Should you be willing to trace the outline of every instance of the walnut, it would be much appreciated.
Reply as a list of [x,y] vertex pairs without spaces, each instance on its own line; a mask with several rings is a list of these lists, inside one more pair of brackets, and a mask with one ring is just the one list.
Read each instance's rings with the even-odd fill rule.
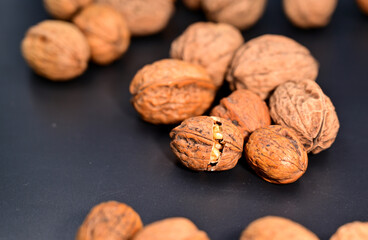
[[139,215],[135,212],[132,208],[125,204],[113,201],[109,201],[100,204],[94,207],[87,216],[78,231],[75,240],[100,240],[104,239],[113,240],[129,240],[141,229],[143,225]]
[[92,60],[97,63],[103,65],[108,64],[122,56],[125,52],[130,44],[130,33],[126,22],[121,14],[109,6],[101,4],[92,4],[82,10],[73,20],[73,21],[82,31],[86,36],[91,50]]
[[170,0],[96,0],[96,2],[101,3],[105,3],[110,5],[123,14],[123,15],[127,21],[130,31],[133,36],[142,36],[154,34],[160,31],[166,27],[170,18],[174,11],[174,1]]
[[329,239],[332,240],[367,240],[368,238],[368,222],[360,222],[356,221],[356,222],[349,223],[344,225],[340,227],[339,228],[335,234]]
[[306,48],[295,41],[284,36],[276,35],[264,35],[249,41],[237,50],[231,63],[227,76],[231,88],[236,89],[243,88],[248,89],[258,94],[262,99],[266,99],[273,90],[280,84],[289,80],[297,80],[308,79],[315,80],[318,73],[318,63]]
[[92,3],[93,0],[43,0],[45,9],[47,10],[47,12],[57,19],[68,20],[72,18],[74,14],[84,7],[91,3]]
[[266,4],[267,0],[202,0],[202,7],[205,11],[207,18],[213,21],[227,23],[232,25],[238,28],[243,30],[248,28],[255,24],[260,18],[263,14]]
[[356,0],[357,3],[362,12],[368,15],[368,0]]
[[226,119],[215,117],[199,116],[201,117],[195,117],[184,120],[180,125],[172,130],[170,134],[172,140],[170,144],[172,150],[182,163],[187,167],[193,170],[200,171],[219,171],[228,170],[234,168],[242,154],[243,142],[243,138],[236,126]]
[[208,22],[199,22],[191,25],[185,30],[183,34],[173,41],[170,53],[171,57],[198,64],[204,67],[214,81],[217,87],[221,86],[223,82],[225,73],[236,49],[240,47],[244,41],[240,31],[230,25],[221,23],[217,24]]
[[302,28],[314,28],[323,27],[327,25],[330,21],[332,15],[335,9],[337,4],[337,0],[283,0],[283,5],[284,11],[287,16],[292,23],[296,26]]
[[310,80],[304,80],[299,82],[291,81],[287,82],[279,86],[270,98],[270,113],[272,118],[276,123],[293,129],[308,152],[317,153],[330,147],[335,140],[339,129],[339,121],[333,105],[329,97],[324,94],[318,84]]
[[210,116],[216,116],[230,120],[234,125],[238,127],[242,134],[245,139],[247,139],[250,133],[259,128],[264,127],[271,124],[271,120],[268,108],[266,104],[259,96],[252,92],[244,89],[240,89],[233,92],[232,94],[225,98],[221,99],[220,104],[212,109]]
[[180,217],[176,217],[174,218],[169,218],[152,223],[144,227],[141,231],[136,234],[132,240],[210,240],[205,232],[198,229],[195,224],[188,219]]
[[201,0],[182,0],[185,6],[190,9],[193,10],[199,10],[201,7]]
[[258,219],[254,221],[243,231],[239,240],[293,240],[291,239],[300,240],[319,240],[319,238],[312,232],[303,226],[297,223],[285,218],[273,216],[267,216]]
[[260,177],[269,182],[279,184],[285,184],[294,182],[300,178],[306,171],[308,163],[307,153],[297,137],[291,129],[278,125],[273,125],[255,130],[250,136],[245,148],[245,153],[248,163],[252,168]]
[[40,75],[54,81],[63,81],[71,79],[80,75],[86,70],[90,54],[88,43],[82,32],[76,27],[73,24],[62,21],[54,20],[46,20],[30,28],[27,32],[25,37],[22,42],[21,47],[23,56],[31,68]]

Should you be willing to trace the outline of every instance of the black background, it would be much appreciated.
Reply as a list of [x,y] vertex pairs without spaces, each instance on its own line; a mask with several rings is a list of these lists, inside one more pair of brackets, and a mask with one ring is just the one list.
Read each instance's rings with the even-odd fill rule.
[[[171,41],[191,23],[205,19],[201,12],[191,12],[177,2],[177,10],[168,27],[161,33],[150,37],[134,38],[128,51],[122,59],[107,67],[102,67],[91,64],[86,73],[79,78],[67,83],[53,83],[33,74],[21,57],[19,45],[27,28],[49,17],[43,8],[41,0],[0,0],[0,163],[0,239],[58,240],[73,239],[78,227],[92,206],[106,200],[117,200],[131,205],[140,215],[145,224],[168,217],[181,216],[190,218],[214,240],[229,239],[238,239],[243,228],[257,218],[267,215],[277,215],[287,217],[299,222],[313,231],[322,239],[328,239],[341,224],[356,220],[368,221],[368,148],[367,127],[368,51],[368,18],[360,13],[353,0],[340,1],[330,26],[322,29],[306,31],[295,28],[287,20],[283,14],[280,1],[270,0],[263,18],[251,30],[242,31],[246,40],[267,33],[281,34],[291,37],[309,48],[321,65],[317,81],[335,105],[341,125],[337,140],[329,150],[310,157],[309,167],[305,175],[296,183],[282,186],[265,182],[248,169],[243,158],[233,170],[215,173],[198,173],[187,170],[178,164],[169,147],[169,131],[174,126],[155,126],[142,121],[130,104],[129,84],[136,71],[144,65],[168,56]],[[225,96],[230,92],[225,85],[219,95]]]

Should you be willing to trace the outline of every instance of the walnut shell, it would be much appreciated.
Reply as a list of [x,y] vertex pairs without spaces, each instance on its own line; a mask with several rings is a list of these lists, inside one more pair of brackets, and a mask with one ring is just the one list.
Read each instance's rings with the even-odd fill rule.
[[202,0],[202,7],[204,10],[208,19],[212,21],[227,23],[232,25],[242,30],[249,28],[257,22],[263,14],[267,1],[265,0]]
[[200,171],[219,171],[228,170],[234,168],[242,154],[243,142],[243,138],[238,128],[228,120],[216,117],[200,116],[184,120],[180,125],[172,130],[170,134],[172,140],[170,144],[171,148],[174,153],[185,166],[193,170]]
[[248,163],[252,168],[260,177],[269,182],[279,184],[285,184],[294,182],[300,178],[306,171],[308,163],[307,153],[297,137],[291,129],[277,125],[271,125],[266,127],[255,130],[250,136],[245,148],[245,153]]
[[262,99],[266,99],[273,90],[280,84],[289,80],[297,80],[308,79],[315,80],[318,73],[318,63],[310,53],[308,49],[291,39],[284,36],[276,35],[263,35],[249,41],[237,50],[231,63],[227,76],[231,88],[236,89],[243,88],[248,89],[258,94]]
[[75,240],[129,240],[141,229],[143,225],[139,215],[130,207],[128,205],[114,201],[110,201],[99,204],[92,209],[85,219],[83,223],[80,227],[78,231]]
[[154,222],[144,227],[141,231],[136,234],[132,240],[210,240],[205,232],[198,229],[195,224],[188,219],[180,217],[175,217],[173,218],[169,218]]
[[359,222],[358,221],[354,222],[348,223],[340,227],[339,228],[335,234],[334,233],[330,240],[367,240],[368,238],[368,222]]
[[254,221],[243,231],[239,240],[301,240],[319,240],[319,238],[312,232],[300,224],[285,218],[273,216],[267,216],[258,219]]
[[63,81],[71,79],[80,75],[86,70],[90,54],[90,50],[86,39],[81,31],[77,27],[70,23],[57,20],[46,20],[32,27],[27,31],[26,35],[21,44],[22,53],[29,66],[38,74],[51,80],[58,81]]
[[227,119],[231,121],[234,125],[238,127],[242,134],[245,139],[248,139],[249,134],[255,130],[259,128],[267,126],[271,124],[271,120],[268,108],[266,104],[259,96],[252,92],[244,89],[240,89],[235,91],[227,97],[220,100],[220,104],[212,109],[210,115],[219,117]]
[[204,67],[214,81],[217,87],[221,86],[224,80],[224,76],[236,49],[242,45],[244,41],[240,31],[230,25],[221,23],[217,24],[208,22],[199,22],[191,25],[185,30],[183,34],[173,41],[170,52],[171,57],[174,58],[179,59],[200,65]]
[[45,9],[49,14],[58,19],[67,20],[71,19],[76,12],[77,12],[84,7],[93,2],[93,0],[43,0]]
[[333,105],[329,97],[324,94],[318,84],[313,81],[307,80],[297,82],[293,81],[287,82],[279,86],[270,98],[270,114],[275,123],[288,127],[294,130],[307,151],[308,152],[317,153],[330,147],[335,140],[339,129],[339,121]]
[[363,13],[367,14],[368,16],[368,0],[356,0],[356,2]]
[[130,33],[126,22],[121,14],[109,6],[101,4],[92,4],[82,10],[73,20],[73,21],[81,30],[87,38],[91,50],[92,60],[97,63],[103,65],[108,64],[119,58],[125,53],[130,43]]
[[199,10],[201,7],[201,0],[182,0],[182,1],[186,7],[192,10]]
[[127,21],[130,31],[133,36],[142,36],[154,34],[164,29],[168,23],[170,18],[174,11],[174,1],[170,0],[96,0],[97,3],[105,3],[111,6],[120,12],[124,16]]
[[302,28],[314,28],[323,27],[327,25],[330,21],[332,15],[335,9],[337,4],[337,0],[283,0],[283,8],[286,15],[291,22],[296,26]]
[[134,107],[145,121],[156,124],[168,124],[177,123],[189,117],[201,115],[209,108],[214,99],[216,87],[205,70],[201,67],[193,64],[178,60],[172,59],[164,59],[143,67],[135,76],[130,85],[130,92],[133,96],[132,103]]

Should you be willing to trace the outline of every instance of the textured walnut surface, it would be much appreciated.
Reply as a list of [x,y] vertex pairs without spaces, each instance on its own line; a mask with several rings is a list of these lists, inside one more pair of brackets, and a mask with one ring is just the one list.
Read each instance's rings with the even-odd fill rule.
[[368,0],[356,0],[357,3],[359,7],[362,11],[363,12],[368,15]]
[[297,80],[308,79],[315,80],[318,73],[318,64],[311,54],[308,49],[291,39],[284,36],[276,35],[263,35],[247,42],[237,50],[232,61],[227,75],[227,79],[233,89],[246,88],[258,94],[263,99],[267,98],[272,90],[274,90],[280,84],[289,80]]
[[330,147],[335,140],[339,129],[339,121],[333,105],[329,97],[326,96],[316,82],[308,80],[304,80],[299,82],[291,81],[287,82],[279,86],[270,98],[270,113],[273,120],[278,124],[286,126],[293,129],[308,152],[317,153]]
[[227,24],[219,24],[207,22],[199,22],[191,25],[172,43],[170,53],[171,57],[198,64],[204,67],[214,81],[217,87],[221,86],[223,82],[226,70],[234,54],[235,50],[241,46],[244,40],[239,30]]
[[368,238],[368,222],[359,222],[358,221],[354,222],[348,223],[340,227],[339,228],[335,234],[334,233],[330,240],[367,240]]
[[45,8],[52,16],[58,19],[68,20],[68,19],[72,18],[75,13],[82,8],[93,2],[93,0],[43,0]]

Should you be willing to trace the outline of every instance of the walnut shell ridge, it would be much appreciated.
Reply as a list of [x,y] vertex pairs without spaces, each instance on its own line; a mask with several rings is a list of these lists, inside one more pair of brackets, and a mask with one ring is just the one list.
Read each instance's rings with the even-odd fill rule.
[[93,2],[93,0],[43,0],[46,11],[54,17],[58,19],[64,20],[68,20],[72,18],[74,14],[84,7]]
[[356,0],[356,2],[362,12],[368,15],[368,0]]
[[360,222],[356,221],[354,222],[348,223],[338,228],[338,229],[334,235],[329,239],[331,240],[364,240],[368,239],[368,222]]

